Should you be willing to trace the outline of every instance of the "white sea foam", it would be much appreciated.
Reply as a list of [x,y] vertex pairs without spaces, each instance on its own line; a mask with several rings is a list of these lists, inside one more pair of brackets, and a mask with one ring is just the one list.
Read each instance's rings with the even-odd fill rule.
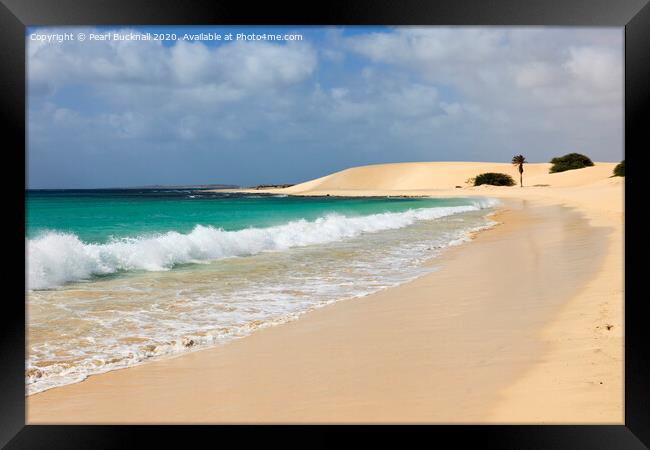
[[402,212],[376,214],[364,216],[348,217],[337,214],[330,214],[312,221],[302,220],[292,221],[285,224],[266,228],[250,228],[237,231],[228,231],[210,226],[197,225],[191,232],[184,234],[173,231],[158,235],[116,239],[104,244],[85,243],[73,234],[58,232],[48,232],[27,241],[27,289],[44,289],[59,286],[67,282],[89,279],[93,276],[134,270],[157,271],[167,270],[177,265],[232,257],[253,255],[266,251],[279,251],[316,244],[324,244],[358,236],[362,234],[406,227],[420,220],[431,220],[463,212],[474,211],[496,205],[497,201],[492,199],[476,199],[472,205],[413,209]]
[[[79,381],[90,375],[139,364],[145,360],[196,350],[248,335],[258,329],[296,319],[306,312],[343,299],[363,296],[407,282],[436,268],[423,263],[438,255],[441,250],[468,241],[471,232],[494,225],[480,209],[495,205],[495,201],[479,201],[469,206],[421,209],[359,217],[328,216],[312,221],[297,221],[266,229],[252,229],[230,232],[208,227],[199,227],[187,234],[170,233],[94,245],[81,242],[76,236],[48,233],[32,241],[51,239],[41,243],[39,261],[42,266],[56,267],[58,280],[131,269],[163,270],[181,262],[257,254],[233,264],[217,264],[211,269],[194,273],[189,285],[184,277],[144,274],[76,286],[74,290],[37,290],[29,293],[29,303],[37,306],[28,319],[35,330],[51,328],[51,318],[63,314],[76,319],[72,325],[57,323],[57,332],[65,333],[65,339],[48,338],[39,340],[36,331],[29,344],[26,379],[28,394]],[[293,247],[304,247],[287,252],[281,251]],[[307,247],[318,242],[328,245]],[[126,289],[130,295],[120,295]]]

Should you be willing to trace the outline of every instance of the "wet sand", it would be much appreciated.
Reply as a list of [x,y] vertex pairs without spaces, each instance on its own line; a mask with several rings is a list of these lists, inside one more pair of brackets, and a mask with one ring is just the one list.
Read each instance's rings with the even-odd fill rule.
[[[477,234],[473,242],[449,250],[432,262],[439,270],[407,284],[358,299],[343,301],[309,313],[294,322],[262,330],[230,344],[90,377],[84,382],[53,389],[27,398],[27,423],[500,423],[526,422],[623,423],[622,269],[622,211],[604,211],[575,192],[563,191],[530,195],[531,199],[509,199],[495,219],[502,224]],[[522,195],[519,191],[493,190],[484,195],[503,197]],[[558,206],[561,194],[570,199],[579,210]]]

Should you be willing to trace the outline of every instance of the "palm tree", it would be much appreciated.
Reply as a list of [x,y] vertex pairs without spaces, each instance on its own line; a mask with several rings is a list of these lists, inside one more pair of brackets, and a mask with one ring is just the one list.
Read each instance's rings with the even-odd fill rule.
[[512,164],[516,166],[518,166],[518,168],[520,175],[520,186],[523,187],[523,172],[524,170],[523,165],[527,162],[524,156],[522,155],[517,155],[512,158]]

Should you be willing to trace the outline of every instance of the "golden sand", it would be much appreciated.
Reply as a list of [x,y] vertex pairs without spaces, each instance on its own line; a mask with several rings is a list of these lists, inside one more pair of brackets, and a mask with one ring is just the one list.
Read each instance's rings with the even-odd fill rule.
[[468,187],[466,179],[486,171],[507,172],[519,179],[515,168],[508,164],[478,163],[405,163],[354,168],[296,186],[268,191],[298,195],[384,195],[489,196],[504,199],[504,208],[495,218],[501,225],[477,234],[473,242],[449,250],[433,262],[439,270],[409,283],[359,299],[343,301],[305,315],[296,321],[259,331],[250,336],[222,346],[91,377],[84,382],[46,391],[27,398],[27,423],[401,423],[623,423],[623,179],[610,177],[614,164],[597,162],[595,167],[548,175],[548,164],[527,164],[524,176],[525,187]]

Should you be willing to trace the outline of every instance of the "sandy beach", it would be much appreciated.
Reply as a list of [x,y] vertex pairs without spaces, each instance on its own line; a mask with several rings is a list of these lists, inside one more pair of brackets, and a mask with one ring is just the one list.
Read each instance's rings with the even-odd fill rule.
[[623,271],[624,179],[610,177],[615,163],[598,163],[593,167],[549,175],[550,164],[526,164],[523,187],[471,187],[466,180],[482,172],[503,172],[519,178],[512,164],[464,162],[386,164],[354,168],[284,189],[267,189],[262,192],[296,195],[364,196],[480,196],[498,198],[503,203],[493,218],[499,225],[476,234],[471,242],[452,248],[430,262],[438,270],[405,284],[361,298],[342,301],[306,314],[296,321],[260,330],[228,344],[94,376],[82,382],[53,389],[27,397],[27,423],[554,423],[623,424]]

